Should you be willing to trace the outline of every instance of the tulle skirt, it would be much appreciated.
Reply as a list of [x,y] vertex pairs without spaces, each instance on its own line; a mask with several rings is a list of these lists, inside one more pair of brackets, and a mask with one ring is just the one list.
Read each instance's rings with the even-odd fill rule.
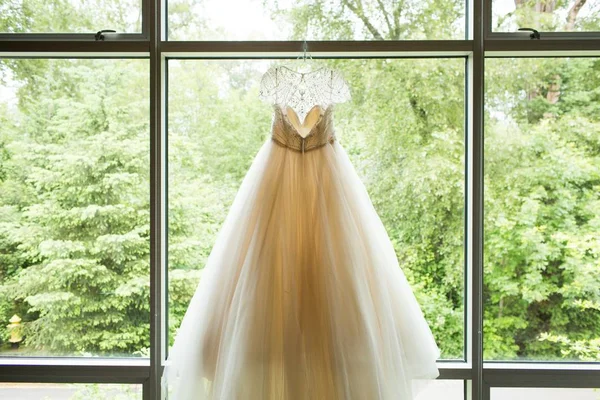
[[337,400],[411,400],[439,374],[436,364],[440,351],[411,289],[399,265],[389,237],[344,149],[337,141],[303,154],[268,140],[261,147],[239,189],[203,271],[201,280],[178,331],[163,374],[163,393],[169,392],[169,400]]

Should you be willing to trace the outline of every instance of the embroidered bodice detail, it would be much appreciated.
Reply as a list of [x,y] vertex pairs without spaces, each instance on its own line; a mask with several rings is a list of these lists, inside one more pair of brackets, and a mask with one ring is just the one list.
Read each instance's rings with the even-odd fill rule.
[[293,108],[300,120],[304,120],[309,111],[316,103],[326,109],[330,104],[342,103],[350,99],[349,86],[339,71],[324,67],[308,72],[297,72],[285,66],[273,66],[261,77],[259,98],[264,101],[284,107],[289,106]]
[[285,66],[272,66],[261,78],[259,98],[273,105],[274,110],[272,130],[272,138],[276,143],[297,151],[304,152],[319,148],[335,140],[332,112],[334,104],[344,102],[350,99],[350,92],[347,83],[338,71],[324,67],[308,72],[297,72]]
[[295,125],[290,119],[295,117],[289,114],[295,111],[288,109],[287,114],[279,105],[273,105],[274,113],[272,127],[272,140],[278,144],[303,153],[312,150],[319,148],[335,140],[335,133],[333,127],[333,105],[330,105],[325,109],[319,105],[313,106],[306,115],[309,117],[318,113],[316,121],[307,134],[303,135],[297,127],[304,127],[296,121]]

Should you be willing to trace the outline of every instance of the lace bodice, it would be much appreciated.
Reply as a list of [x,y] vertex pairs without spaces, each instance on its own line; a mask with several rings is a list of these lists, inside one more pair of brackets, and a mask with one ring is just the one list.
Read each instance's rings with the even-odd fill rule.
[[272,138],[276,143],[303,153],[307,151],[321,147],[328,143],[332,143],[335,139],[332,114],[334,104],[344,102],[350,99],[350,93],[348,85],[339,72],[325,67],[310,72],[300,73],[283,66],[276,66],[270,68],[262,77],[259,97],[264,101],[270,102],[274,108],[274,113],[272,131]]
[[300,124],[297,117],[292,109],[287,108],[287,113],[282,110],[278,105],[273,105],[274,113],[271,138],[276,143],[283,146],[303,153],[312,150],[319,148],[335,140],[335,133],[333,127],[333,120],[332,116],[333,104],[325,109],[317,105],[311,108],[307,114],[306,122]]
[[302,122],[313,105],[318,105],[325,108],[332,104],[345,102],[351,98],[348,85],[339,71],[324,67],[308,72],[303,73],[295,71],[285,66],[272,66],[263,76],[261,80],[259,96],[263,101],[278,105],[282,108],[288,106],[292,107]]

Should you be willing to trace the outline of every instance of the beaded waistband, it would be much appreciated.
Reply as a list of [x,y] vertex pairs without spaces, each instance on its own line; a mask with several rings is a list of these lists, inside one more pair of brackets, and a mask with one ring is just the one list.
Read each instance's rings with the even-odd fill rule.
[[300,148],[298,148],[290,144],[280,140],[277,136],[273,135],[271,138],[273,142],[282,147],[288,148],[302,153],[323,147],[327,144],[332,144],[335,140],[335,136],[332,135],[328,140],[322,143],[318,143],[312,144],[305,148],[304,140],[303,139]]

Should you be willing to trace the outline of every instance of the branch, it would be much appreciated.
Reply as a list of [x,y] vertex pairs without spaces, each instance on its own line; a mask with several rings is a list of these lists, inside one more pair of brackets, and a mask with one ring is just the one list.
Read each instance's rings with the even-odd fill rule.
[[377,0],[379,6],[384,16],[388,29],[389,34],[391,35],[393,32],[393,28],[391,24],[388,16],[388,12],[387,12],[383,3],[382,4],[382,0]]
[[371,23],[364,13],[363,9],[362,4],[359,0],[357,5],[351,4],[348,0],[344,0],[343,3],[363,22],[369,31],[373,35],[376,40],[384,40],[382,36],[378,31]]
[[576,0],[574,4],[571,8],[568,13],[567,22],[565,29],[567,31],[573,31],[575,26],[575,24],[578,14],[581,9],[585,4],[587,0]]
[[393,13],[395,28],[394,32],[393,33],[392,39],[398,40],[400,36],[400,16],[402,9],[401,11],[402,4],[403,6],[405,2],[399,1],[397,6]]

